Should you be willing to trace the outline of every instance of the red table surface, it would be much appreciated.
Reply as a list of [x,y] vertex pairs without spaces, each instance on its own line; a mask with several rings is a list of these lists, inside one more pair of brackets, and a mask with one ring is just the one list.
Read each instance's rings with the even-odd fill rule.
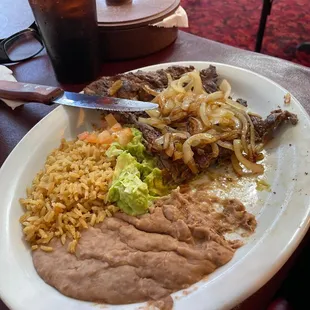
[[[234,48],[179,31],[179,36],[176,42],[167,48],[155,54],[139,59],[118,62],[102,63],[101,75],[111,75],[145,66],[166,62],[183,61],[205,61],[220,62],[246,68],[266,76],[279,83],[297,97],[309,114],[310,110],[310,69],[279,59]],[[1,166],[9,154],[26,133],[47,114],[57,106],[47,106],[34,103],[30,103],[13,110],[0,102],[0,164]],[[23,82],[35,83],[49,85],[58,85],[50,62],[44,50],[41,55],[27,62],[10,66],[17,80]],[[26,0],[1,0],[0,7],[0,16],[6,27],[0,26],[0,36],[9,35],[26,27],[32,23],[33,18]],[[287,274],[299,252],[308,241],[308,234],[299,247],[288,261],[274,277],[256,293],[235,308],[254,310],[265,309]],[[84,85],[62,85],[66,90],[77,91],[82,89]],[[0,310],[8,309],[0,299]]]

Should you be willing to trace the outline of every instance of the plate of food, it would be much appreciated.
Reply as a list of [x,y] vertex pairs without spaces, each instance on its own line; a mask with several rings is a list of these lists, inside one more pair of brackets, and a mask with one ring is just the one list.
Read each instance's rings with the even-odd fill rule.
[[310,126],[309,117],[297,99],[276,83],[251,71],[224,64],[207,62],[180,62],[151,66],[127,73],[99,79],[85,88],[85,93],[156,102],[159,109],[138,113],[109,113],[59,106],[36,125],[20,142],[8,157],[0,172],[2,206],[0,210],[0,294],[4,302],[13,310],[96,309],[174,309],[179,310],[230,309],[248,297],[268,281],[281,267],[296,248],[309,227],[309,213],[310,161],[309,156]]

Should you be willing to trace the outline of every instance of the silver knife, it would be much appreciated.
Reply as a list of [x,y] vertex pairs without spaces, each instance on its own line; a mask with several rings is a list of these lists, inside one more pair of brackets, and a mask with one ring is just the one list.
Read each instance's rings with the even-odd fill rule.
[[82,108],[103,110],[110,111],[130,112],[139,111],[144,111],[154,109],[158,107],[158,105],[150,102],[137,101],[112,97],[103,97],[71,92],[66,92],[59,87],[46,86],[34,84],[6,81],[0,81],[0,98],[6,99],[17,100],[28,102],[36,102],[48,104],[49,103],[57,103],[63,105]]

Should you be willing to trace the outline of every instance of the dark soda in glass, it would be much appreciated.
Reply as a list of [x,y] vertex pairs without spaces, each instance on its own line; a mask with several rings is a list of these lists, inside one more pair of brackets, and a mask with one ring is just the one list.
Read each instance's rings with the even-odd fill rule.
[[99,71],[98,42],[98,32],[96,8],[96,0],[29,0],[30,4],[45,45],[48,54],[51,60],[58,81],[62,83],[84,83],[95,79]]

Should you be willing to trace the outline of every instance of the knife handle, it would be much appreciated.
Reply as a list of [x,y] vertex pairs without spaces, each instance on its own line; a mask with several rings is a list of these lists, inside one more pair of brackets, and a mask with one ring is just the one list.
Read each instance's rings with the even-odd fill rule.
[[58,97],[64,93],[64,92],[61,88],[34,84],[16,82],[0,80],[0,98],[6,99],[37,102],[44,103],[50,103],[53,99]]

